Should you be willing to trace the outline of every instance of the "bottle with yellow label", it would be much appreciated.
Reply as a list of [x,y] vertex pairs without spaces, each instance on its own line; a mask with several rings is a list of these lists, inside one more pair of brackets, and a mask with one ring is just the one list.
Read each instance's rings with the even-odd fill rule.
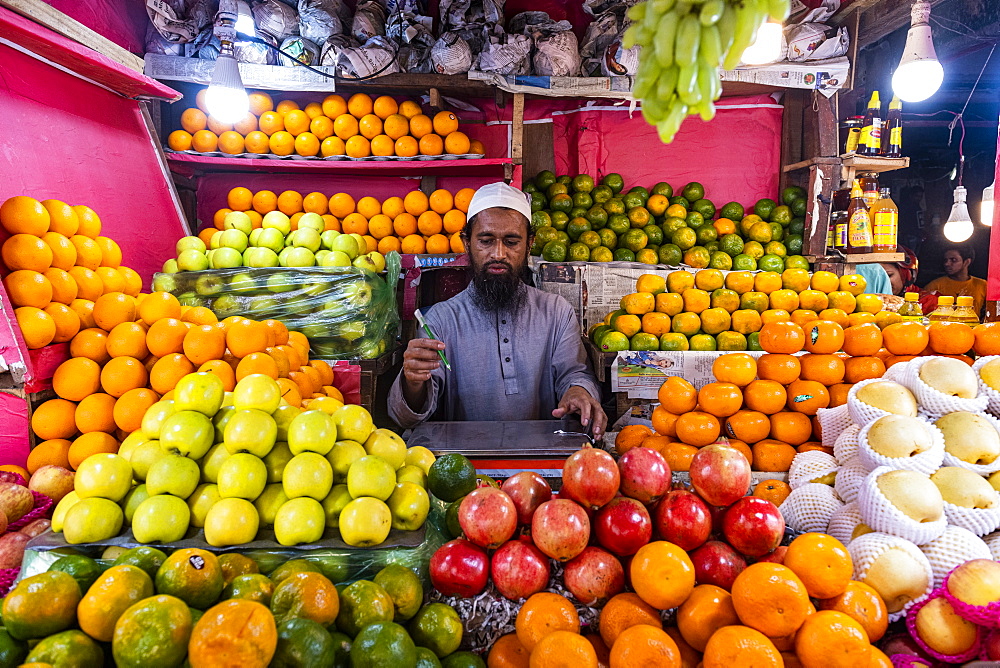
[[848,209],[847,224],[847,254],[864,254],[871,253],[873,249],[872,226],[868,207],[863,196],[863,191],[859,180],[855,179],[852,187],[850,204]]
[[883,130],[881,146],[881,154],[885,157],[897,158],[902,156],[902,134],[901,101],[895,94],[891,102]]
[[907,292],[904,297],[904,302],[900,307],[897,313],[902,317],[904,321],[923,322],[925,321],[922,308],[919,302],[919,293]]
[[979,316],[973,308],[974,300],[972,296],[963,295],[957,297],[953,320],[959,322],[973,326],[980,324]]
[[866,110],[857,152],[858,154],[868,156],[876,156],[881,153],[882,131],[883,122],[879,92],[873,91]]
[[897,249],[898,225],[899,212],[897,206],[891,197],[889,188],[881,188],[879,192],[879,199],[871,206],[870,213],[873,230],[873,251],[877,253],[895,253]]

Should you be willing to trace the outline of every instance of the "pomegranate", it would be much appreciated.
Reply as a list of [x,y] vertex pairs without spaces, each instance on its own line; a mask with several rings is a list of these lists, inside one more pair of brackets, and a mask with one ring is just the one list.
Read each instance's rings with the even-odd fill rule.
[[552,489],[542,476],[533,471],[522,471],[507,479],[501,486],[501,490],[509,496],[517,509],[518,521],[522,524],[530,524],[532,515],[538,506],[552,498]]
[[517,527],[517,509],[510,497],[498,488],[486,486],[477,488],[464,497],[458,509],[459,523],[466,538],[481,547],[492,549],[497,547],[512,537]]
[[625,590],[625,573],[621,562],[613,555],[598,547],[590,546],[566,564],[564,574],[564,585],[582,604],[590,606],[600,606],[613,596]]
[[675,490],[667,493],[657,505],[654,511],[654,523],[657,531],[662,538],[677,545],[686,551],[694,550],[708,540],[712,530],[712,517],[709,508],[702,499],[690,491]]
[[467,598],[480,594],[486,587],[489,575],[489,559],[485,551],[477,545],[465,539],[455,539],[443,545],[435,551],[430,560],[430,578],[434,588],[446,595]]
[[614,554],[623,556],[635,554],[641,547],[649,542],[652,536],[652,522],[646,507],[635,499],[624,497],[617,497],[598,511],[595,523],[595,532],[599,544]]
[[590,520],[582,507],[573,501],[561,498],[541,504],[532,517],[531,531],[533,542],[546,555],[559,561],[567,561],[578,555],[586,547],[590,537]]
[[620,475],[620,487],[622,494],[635,499],[646,505],[654,503],[669,490],[672,480],[671,471],[666,461],[660,453],[652,449],[639,447],[631,449],[620,458],[618,463]]
[[788,549],[786,546],[780,546],[780,545],[770,553],[756,559],[757,562],[768,562],[782,564]]
[[693,489],[708,503],[715,506],[728,506],[746,494],[750,486],[751,478],[751,468],[744,455],[734,448],[720,444],[713,444],[702,448],[693,456],[690,467],[690,478]]
[[769,501],[758,497],[750,496],[740,499],[727,510],[723,520],[723,531],[726,539],[734,549],[746,556],[761,557],[778,547],[785,531],[785,521],[775,505]]
[[572,499],[585,506],[596,508],[602,507],[612,499],[619,490],[620,475],[618,467],[613,457],[605,451],[587,446],[572,454],[564,464],[562,474],[562,485],[560,496]]
[[491,561],[491,576],[498,591],[505,597],[511,600],[524,599],[544,589],[548,584],[550,577],[549,560],[528,538],[509,541],[500,546],[494,554]]
[[720,541],[708,541],[689,555],[695,568],[696,580],[698,584],[713,584],[730,592],[734,580],[747,566],[746,562],[743,557],[727,544]]

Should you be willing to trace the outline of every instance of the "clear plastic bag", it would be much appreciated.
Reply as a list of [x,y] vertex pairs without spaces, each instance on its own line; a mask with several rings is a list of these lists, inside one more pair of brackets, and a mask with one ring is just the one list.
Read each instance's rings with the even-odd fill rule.
[[265,0],[255,5],[252,10],[253,18],[258,31],[271,35],[276,41],[280,42],[291,36],[299,34],[299,20],[297,12],[294,8],[278,0]]
[[177,296],[183,305],[209,307],[220,319],[236,315],[262,320],[272,318],[280,320],[291,330],[302,332],[309,338],[312,356],[336,359],[373,359],[392,349],[400,322],[396,302],[396,288],[400,273],[400,255],[393,251],[386,256],[386,278],[354,267],[258,268],[244,267],[155,275],[154,289],[163,289]]
[[322,45],[329,37],[343,33],[343,27],[339,17],[341,3],[337,0],[299,0],[298,4],[299,20],[299,30],[302,37],[316,44]]

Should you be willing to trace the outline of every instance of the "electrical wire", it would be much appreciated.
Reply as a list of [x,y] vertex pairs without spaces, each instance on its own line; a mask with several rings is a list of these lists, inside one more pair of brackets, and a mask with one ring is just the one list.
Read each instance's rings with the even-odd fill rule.
[[970,102],[996,48],[996,43],[994,43],[987,57],[984,62],[980,72],[975,81],[967,99],[961,110],[948,125],[949,133],[948,145],[951,146],[954,130],[956,125],[961,123],[961,136],[959,142],[959,150],[958,185],[962,185],[965,158],[964,151],[965,128],[964,123],[963,116]]
[[[393,56],[382,68],[371,74],[361,77],[354,78],[348,77],[342,77],[328,73],[316,68],[301,62],[297,65],[326,78],[344,82],[355,82],[364,81],[376,78],[383,74],[390,66],[394,64],[398,53],[397,51]],[[245,41],[264,45],[276,51],[280,54],[294,61],[298,61],[295,56],[261,38],[238,32],[237,35],[240,41]]]

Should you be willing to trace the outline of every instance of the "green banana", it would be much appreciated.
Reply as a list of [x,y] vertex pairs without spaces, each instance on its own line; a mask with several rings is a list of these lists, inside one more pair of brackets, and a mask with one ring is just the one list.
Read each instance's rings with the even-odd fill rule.
[[710,26],[703,26],[701,29],[701,34],[699,46],[699,58],[703,66],[706,65],[717,68],[722,58],[722,51],[718,27],[714,25]]
[[701,8],[699,15],[699,21],[704,26],[708,26],[715,25],[719,20],[726,9],[724,0],[707,0]]
[[685,67],[680,67],[678,75],[677,90],[679,98],[687,105],[694,105],[701,101],[702,97],[702,93],[698,87],[698,80],[697,75],[699,68],[695,65]]
[[674,63],[675,57],[675,38],[678,26],[675,14],[667,13],[659,20],[657,29],[653,37],[653,44],[656,60],[660,66],[665,68],[670,66]]
[[701,32],[697,17],[693,14],[689,14],[682,18],[677,28],[674,52],[674,58],[680,67],[693,66],[697,61]]

